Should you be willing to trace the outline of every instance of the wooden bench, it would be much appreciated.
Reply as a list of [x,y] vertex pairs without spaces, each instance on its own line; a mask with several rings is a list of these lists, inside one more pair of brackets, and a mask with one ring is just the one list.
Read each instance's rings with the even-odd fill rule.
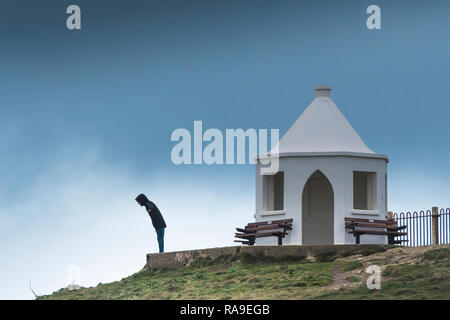
[[282,245],[282,239],[288,234],[287,230],[292,230],[292,225],[293,219],[283,219],[285,220],[261,221],[263,222],[248,223],[244,229],[240,228],[236,228],[237,232],[234,236],[240,240],[234,240],[234,242],[238,242],[249,245],[255,245],[255,238],[268,237],[274,236],[278,238],[278,245]]
[[388,244],[400,244],[409,240],[396,240],[395,237],[407,235],[407,232],[400,232],[408,227],[406,225],[398,227],[397,221],[393,220],[386,220],[368,219],[349,217],[345,217],[345,228],[351,230],[349,233],[353,234],[356,239],[356,244],[360,244],[360,236],[365,234],[376,235],[384,235],[388,236]]

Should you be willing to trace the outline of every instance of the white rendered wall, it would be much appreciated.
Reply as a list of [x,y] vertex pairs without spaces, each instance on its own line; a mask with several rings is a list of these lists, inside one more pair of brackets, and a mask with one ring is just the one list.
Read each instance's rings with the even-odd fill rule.
[[[328,179],[334,191],[334,244],[355,244],[355,238],[345,230],[344,217],[355,217],[379,219],[384,219],[386,211],[386,200],[385,185],[387,162],[384,158],[374,158],[351,156],[304,156],[300,157],[280,157],[279,171],[284,171],[284,211],[265,212],[263,208],[263,197],[262,176],[260,175],[259,164],[256,165],[256,207],[255,220],[260,221],[293,218],[293,228],[283,240],[283,244],[302,244],[302,195],[303,189],[308,179],[316,170],[320,170]],[[369,211],[353,210],[353,171],[376,172],[376,210]],[[360,243],[387,243],[387,236],[362,235]],[[256,245],[277,245],[277,237],[269,237],[267,238],[257,238]]]

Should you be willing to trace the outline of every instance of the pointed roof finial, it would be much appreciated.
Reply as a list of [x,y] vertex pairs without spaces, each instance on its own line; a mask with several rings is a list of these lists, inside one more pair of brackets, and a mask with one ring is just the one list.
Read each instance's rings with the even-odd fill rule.
[[330,92],[332,89],[332,87],[327,85],[317,85],[319,86],[315,86],[316,94],[317,97],[330,97]]

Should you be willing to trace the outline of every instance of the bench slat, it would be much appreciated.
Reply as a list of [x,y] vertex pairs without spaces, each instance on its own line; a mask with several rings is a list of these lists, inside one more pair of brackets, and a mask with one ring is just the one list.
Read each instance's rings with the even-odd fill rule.
[[396,229],[398,227],[395,225],[386,224],[368,223],[358,222],[354,223],[350,222],[345,222],[346,227],[350,226],[361,227],[380,228]]
[[382,235],[393,235],[400,236],[407,235],[407,233],[405,232],[389,231],[385,231],[367,230],[353,230],[348,233],[354,234],[358,234],[363,235],[363,234]]
[[257,226],[271,224],[276,224],[293,222],[293,218],[289,218],[291,219],[274,220],[270,221],[265,221],[250,223],[247,224],[247,227]]
[[292,224],[278,224],[274,225],[267,225],[255,227],[246,228],[245,230],[248,231],[268,230],[273,229],[277,229],[288,228],[292,229]]
[[395,220],[387,220],[373,219],[359,218],[349,217],[345,217],[344,220],[346,221],[365,222],[370,223],[374,223],[397,224],[397,221]]
[[271,221],[272,224],[279,223],[284,223],[293,222],[293,219],[291,218],[289,219],[275,220]]
[[272,231],[270,232],[260,232],[241,234],[237,234],[236,232],[235,236],[240,238],[251,237],[268,236],[284,234],[288,234],[287,233],[280,231]]
[[262,221],[260,222],[248,223],[247,226],[255,226],[264,225],[268,224],[268,221]]
[[246,233],[252,233],[260,231],[266,231],[282,229],[285,230],[291,230],[293,229],[292,226],[272,226],[265,228],[259,227],[248,229],[247,228]]
[[[388,231],[394,231],[394,232],[406,229],[407,227],[408,226],[394,227],[390,227],[378,228],[370,225],[370,226],[357,225],[356,227],[355,225],[355,229],[347,227],[346,228],[346,229],[357,230],[371,230],[369,229],[364,229],[366,228],[370,228],[385,229]],[[363,229],[357,229],[359,228],[365,228]],[[377,230],[372,230],[375,231]]]

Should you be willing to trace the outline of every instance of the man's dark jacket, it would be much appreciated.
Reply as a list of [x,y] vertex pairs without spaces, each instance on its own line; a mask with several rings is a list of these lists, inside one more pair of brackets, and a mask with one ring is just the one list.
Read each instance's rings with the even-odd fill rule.
[[166,228],[166,224],[158,208],[152,201],[147,201],[144,205],[152,221],[152,223],[155,229],[157,229]]

